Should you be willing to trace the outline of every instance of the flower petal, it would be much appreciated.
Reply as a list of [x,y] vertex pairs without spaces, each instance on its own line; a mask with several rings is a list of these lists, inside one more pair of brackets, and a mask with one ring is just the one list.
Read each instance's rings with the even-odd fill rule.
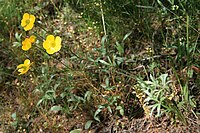
[[51,48],[51,43],[55,42],[54,41],[54,36],[53,35],[49,35],[46,37],[46,39],[43,43],[44,50],[45,49],[47,50]]
[[22,48],[22,50],[27,51],[31,48],[31,44],[26,44],[28,45],[23,45]]
[[23,64],[21,64],[17,66],[17,69],[21,68],[25,65]]
[[54,48],[50,48],[45,51],[49,54],[54,54],[55,52]]
[[23,72],[25,70],[22,68],[17,70],[19,71],[17,72]]
[[32,35],[31,35],[29,39],[31,43],[34,43],[36,39],[36,36]]
[[34,25],[35,20],[35,16],[34,15],[30,15],[30,19],[29,17],[30,23],[33,23]]
[[34,25],[33,23],[30,23],[24,27],[24,30],[27,31],[32,29]]
[[24,61],[24,65],[29,66],[30,65],[30,61],[31,60],[27,59]]
[[24,19],[21,20],[21,25],[22,27],[26,26],[26,20]]
[[54,48],[56,52],[60,50],[61,48],[61,39],[58,35],[55,40],[56,46]]
[[55,41],[56,45],[59,44],[61,44],[61,38],[58,36],[56,36]]
[[27,19],[26,20],[30,18],[30,15],[28,13],[24,13],[23,18],[23,19]]
[[48,41],[44,41],[43,44],[44,49],[49,49],[51,44],[49,43],[52,43]]
[[27,73],[29,69],[29,66],[28,68],[20,69],[19,68],[18,72],[22,72],[18,74],[21,75]]
[[47,40],[53,42],[54,42],[54,36],[52,35],[48,35],[46,39]]
[[27,25],[26,21],[29,20],[29,16],[30,17],[28,13],[25,13],[23,16],[23,17],[21,21],[21,26],[23,27]]
[[54,48],[57,53],[61,48],[61,45],[59,44],[60,45],[56,45]]

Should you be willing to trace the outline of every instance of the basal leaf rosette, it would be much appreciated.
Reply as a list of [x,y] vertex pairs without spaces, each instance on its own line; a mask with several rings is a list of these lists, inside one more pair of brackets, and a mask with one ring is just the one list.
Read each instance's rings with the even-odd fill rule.
[[54,37],[53,35],[48,35],[46,39],[43,43],[43,46],[47,53],[50,54],[54,54],[54,53],[59,51],[61,48],[61,38],[58,36]]
[[31,30],[33,28],[35,20],[35,16],[27,13],[24,13],[23,17],[21,21],[21,25],[24,29],[26,31]]
[[31,64],[32,64],[30,60],[28,59],[26,59],[23,64],[21,64],[17,66],[18,72],[20,72],[19,75],[21,75],[27,73],[30,68]]

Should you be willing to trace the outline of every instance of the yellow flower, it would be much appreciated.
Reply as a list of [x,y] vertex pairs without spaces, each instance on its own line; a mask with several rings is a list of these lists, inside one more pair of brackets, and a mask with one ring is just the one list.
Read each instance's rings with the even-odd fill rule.
[[30,38],[29,38],[31,43],[34,43],[36,40],[36,36],[32,35],[31,34]]
[[23,41],[22,42],[22,49],[25,51],[29,50],[31,47],[32,46],[31,42],[29,38],[27,38]]
[[31,63],[32,64],[29,59],[26,59],[24,62],[24,64],[21,64],[17,66],[18,72],[20,72],[19,75],[25,74],[30,68]]
[[43,46],[45,50],[46,48],[46,52],[49,54],[54,54],[54,53],[59,51],[61,48],[61,38],[58,36],[54,37],[53,35],[48,35],[46,39],[43,43]]
[[28,38],[27,38],[23,41],[22,42],[22,49],[25,51],[29,50],[32,46],[32,43],[34,43],[36,39],[37,38],[33,35],[31,36]]
[[22,20],[21,21],[21,25],[24,29],[26,31],[31,30],[33,28],[35,20],[35,16],[27,13],[26,12],[23,16]]

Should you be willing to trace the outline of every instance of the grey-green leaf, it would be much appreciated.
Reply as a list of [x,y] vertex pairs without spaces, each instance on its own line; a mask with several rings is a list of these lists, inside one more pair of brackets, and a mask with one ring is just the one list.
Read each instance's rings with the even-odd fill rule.
[[82,129],[75,129],[71,131],[69,132],[71,133],[81,133]]
[[51,107],[50,111],[60,111],[64,109],[60,106],[54,106],[52,107]]
[[110,64],[103,60],[100,60],[98,61],[105,65],[110,66]]
[[91,120],[87,121],[85,125],[85,129],[89,129],[90,128],[93,121],[94,120]]

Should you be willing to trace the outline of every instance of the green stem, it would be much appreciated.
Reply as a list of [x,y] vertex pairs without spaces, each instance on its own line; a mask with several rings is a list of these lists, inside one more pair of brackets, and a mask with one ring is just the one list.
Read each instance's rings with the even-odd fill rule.
[[186,48],[187,54],[188,57],[189,55],[189,16],[187,14],[187,21],[186,26],[186,30],[187,36],[186,34],[187,42]]
[[102,0],[100,6],[101,11],[102,21],[104,33],[105,37],[107,35],[106,30],[105,23],[104,12],[103,11]]

